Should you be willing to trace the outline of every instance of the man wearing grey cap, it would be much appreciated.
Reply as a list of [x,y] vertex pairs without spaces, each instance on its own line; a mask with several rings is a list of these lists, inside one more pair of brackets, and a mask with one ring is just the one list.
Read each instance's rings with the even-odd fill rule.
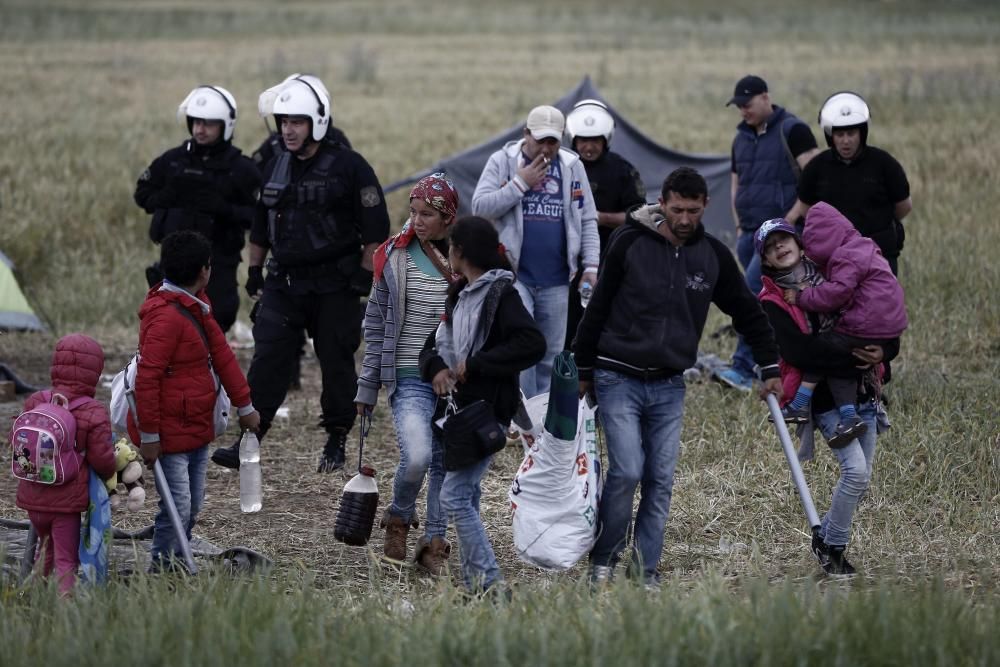
[[[765,220],[786,217],[796,202],[798,178],[805,166],[819,151],[816,140],[807,124],[780,106],[771,103],[767,83],[760,76],[748,75],[738,81],[727,105],[736,105],[742,118],[732,145],[731,203],[737,228],[737,256],[745,271],[747,283],[753,293],[758,294],[761,288],[760,260],[753,248],[754,233]],[[751,390],[753,377],[753,362],[750,347],[739,337],[730,368],[717,372],[714,377],[724,385],[743,391]]]
[[522,300],[546,338],[547,352],[540,364],[521,373],[521,389],[528,398],[548,391],[553,359],[564,346],[567,321],[569,285],[578,268],[578,258],[582,257],[583,283],[596,284],[600,245],[597,227],[597,213],[584,166],[577,153],[559,147],[566,123],[562,112],[551,106],[539,106],[530,111],[521,140],[510,142],[490,156],[472,197],[472,213],[493,220],[517,275],[516,286]]

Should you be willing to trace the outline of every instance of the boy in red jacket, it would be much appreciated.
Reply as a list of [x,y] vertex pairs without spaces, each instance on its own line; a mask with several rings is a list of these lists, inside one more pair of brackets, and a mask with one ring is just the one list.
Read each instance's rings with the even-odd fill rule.
[[[260,417],[251,402],[248,384],[219,326],[211,314],[211,306],[204,291],[211,274],[211,246],[207,239],[197,232],[179,231],[162,240],[160,264],[165,279],[151,288],[140,310],[139,350],[140,356],[135,382],[135,395],[138,425],[129,417],[129,432],[134,442],[140,442],[140,453],[149,468],[159,459],[171,493],[189,538],[204,499],[208,444],[216,438],[213,415],[216,399],[216,383],[212,370],[219,375],[222,386],[237,409],[241,430],[257,430]],[[159,571],[180,555],[161,493],[151,552],[151,571]]]
[[77,449],[84,455],[80,470],[75,478],[64,484],[56,486],[22,480],[18,483],[16,505],[26,510],[39,538],[38,558],[44,557],[43,573],[47,576],[55,569],[61,594],[66,595],[72,590],[79,561],[78,555],[81,529],[81,513],[87,509],[89,502],[88,482],[90,465],[104,479],[116,473],[109,415],[105,407],[93,397],[104,366],[104,351],[95,340],[82,334],[70,334],[57,341],[51,365],[52,389],[34,393],[25,401],[25,412],[49,401],[53,393],[60,393],[71,402],[80,398],[90,398],[71,411],[75,419]]

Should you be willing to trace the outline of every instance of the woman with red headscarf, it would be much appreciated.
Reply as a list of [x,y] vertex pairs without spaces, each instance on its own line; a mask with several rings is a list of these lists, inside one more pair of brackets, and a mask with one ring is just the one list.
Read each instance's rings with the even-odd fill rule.
[[374,285],[368,301],[364,323],[365,350],[355,402],[360,415],[372,412],[381,386],[385,388],[392,412],[401,456],[394,478],[393,499],[380,524],[385,528],[384,551],[387,560],[405,562],[408,530],[417,526],[415,503],[426,475],[428,480],[425,532],[417,541],[415,560],[433,574],[444,572],[451,549],[445,537],[447,518],[440,507],[439,494],[445,473],[441,440],[432,433],[432,418],[438,400],[431,384],[421,380],[418,359],[423,344],[436,329],[444,313],[448,286],[454,279],[448,260],[447,234],[458,210],[458,192],[444,173],[436,173],[420,179],[410,192],[410,217],[400,233],[387,240],[374,253]]

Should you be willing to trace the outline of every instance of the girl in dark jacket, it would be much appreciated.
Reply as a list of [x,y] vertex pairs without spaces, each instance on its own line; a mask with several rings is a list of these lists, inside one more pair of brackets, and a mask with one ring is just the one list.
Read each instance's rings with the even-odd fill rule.
[[[437,331],[429,337],[419,360],[423,380],[431,382],[438,396],[451,395],[459,408],[481,399],[490,404],[499,423],[506,429],[518,406],[520,398],[518,376],[521,371],[538,363],[546,351],[545,340],[513,287],[514,275],[492,222],[473,216],[460,219],[452,229],[449,239],[449,258],[452,269],[463,276],[449,291],[445,316]],[[480,483],[493,457],[487,457],[467,467],[447,472],[440,493],[441,506],[454,524],[459,539],[463,579],[469,591],[482,592],[504,582],[479,514]],[[437,418],[444,412],[443,402],[439,401]]]

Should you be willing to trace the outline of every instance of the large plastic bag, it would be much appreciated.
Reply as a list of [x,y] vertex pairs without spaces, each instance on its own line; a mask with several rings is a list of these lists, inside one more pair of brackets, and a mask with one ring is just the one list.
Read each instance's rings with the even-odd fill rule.
[[[514,544],[520,558],[526,562],[544,569],[563,570],[570,568],[591,550],[596,540],[597,514],[602,484],[601,469],[596,438],[596,410],[576,397],[576,382],[553,382],[551,394],[538,395],[524,403],[532,425],[520,431],[526,455],[512,483],[509,493],[513,514]],[[549,428],[571,436],[565,439],[555,437]],[[565,413],[573,411],[567,405],[576,405],[576,414],[570,417]],[[567,403],[565,393],[572,390],[572,403]],[[575,380],[576,370],[570,358],[571,371]],[[550,406],[550,395],[556,397]]]

